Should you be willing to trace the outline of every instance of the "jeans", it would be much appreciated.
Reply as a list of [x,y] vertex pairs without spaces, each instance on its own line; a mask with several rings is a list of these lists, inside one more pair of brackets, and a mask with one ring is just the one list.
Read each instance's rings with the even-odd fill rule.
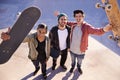
[[79,54],[81,55],[76,54],[71,51],[70,50],[72,64],[71,63],[72,68],[74,68],[76,64],[76,58],[77,60],[77,67],[80,68],[81,66],[82,61],[84,58],[85,54]]
[[37,70],[38,67],[40,67],[39,64],[40,62],[41,64],[41,70],[42,74],[46,74],[46,62],[45,61],[33,60],[32,59],[33,64]]
[[[60,64],[62,66],[64,66],[65,63],[67,58],[67,49],[65,49],[60,52],[61,54],[60,53],[61,57]],[[53,58],[53,66],[56,66],[57,62],[57,59],[55,58]]]

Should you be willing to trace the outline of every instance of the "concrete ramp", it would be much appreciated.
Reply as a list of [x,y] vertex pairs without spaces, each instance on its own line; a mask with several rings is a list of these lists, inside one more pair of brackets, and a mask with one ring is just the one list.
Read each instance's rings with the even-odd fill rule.
[[[89,38],[89,47],[86,53],[85,58],[82,65],[83,73],[84,74],[80,75],[79,74],[76,67],[74,71],[71,75],[69,72],[70,67],[71,63],[71,58],[69,53],[68,52],[68,56],[66,64],[67,68],[68,68],[67,71],[63,71],[61,67],[59,67],[60,57],[59,58],[57,63],[57,69],[54,71],[53,72],[51,68],[52,64],[52,58],[49,59],[47,65],[47,71],[48,79],[46,80],[120,80],[120,56],[119,56],[96,40],[94,38],[90,37]],[[42,77],[41,72],[41,68],[39,71],[36,76],[31,76],[33,75],[34,67],[30,60],[29,60],[27,56],[28,56],[28,48],[27,43],[22,43],[8,62],[2,65],[0,65],[0,80],[43,80]],[[6,28],[5,30],[1,29],[0,32],[6,31]]]

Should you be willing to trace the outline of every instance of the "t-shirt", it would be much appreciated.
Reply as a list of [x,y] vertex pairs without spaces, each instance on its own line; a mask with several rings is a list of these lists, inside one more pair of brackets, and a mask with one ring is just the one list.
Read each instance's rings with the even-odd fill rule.
[[60,50],[62,50],[66,49],[66,41],[68,34],[68,33],[67,29],[63,29],[65,30],[58,30],[58,34],[59,42]]
[[38,55],[37,59],[41,61],[44,61],[46,58],[45,45],[45,40],[42,42],[40,42],[37,38],[38,44],[38,45],[36,49],[38,51]]
[[78,27],[77,25],[73,30],[72,39],[71,46],[70,44],[70,49],[73,53],[78,54],[80,54],[81,53],[80,49],[81,39],[82,35],[81,26]]

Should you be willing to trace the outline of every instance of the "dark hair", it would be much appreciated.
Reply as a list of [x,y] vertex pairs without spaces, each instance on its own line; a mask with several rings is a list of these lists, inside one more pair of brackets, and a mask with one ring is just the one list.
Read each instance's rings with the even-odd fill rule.
[[37,29],[42,28],[43,29],[44,27],[47,31],[47,25],[43,23],[42,23],[38,25]]
[[42,23],[38,25],[37,30],[41,28],[42,29],[46,29],[46,34],[47,32],[47,25],[43,23]]
[[85,15],[83,11],[81,10],[74,10],[73,13],[74,18],[76,14],[80,13],[84,16],[82,17],[85,17]]

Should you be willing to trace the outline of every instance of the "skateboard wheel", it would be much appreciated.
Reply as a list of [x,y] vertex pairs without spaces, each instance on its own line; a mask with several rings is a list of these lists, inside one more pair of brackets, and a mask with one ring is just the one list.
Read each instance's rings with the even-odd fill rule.
[[105,7],[106,10],[109,11],[112,9],[112,5],[111,4],[107,4]]
[[95,7],[98,8],[102,7],[101,6],[101,4],[100,3],[96,3]]
[[21,14],[21,12],[19,12],[18,11],[17,16],[20,16]]
[[104,4],[96,3],[95,7],[97,8],[101,8],[105,9],[105,5]]
[[113,37],[114,36],[110,35],[109,34],[108,39],[113,39]]
[[18,12],[16,16],[18,18],[21,14],[21,12]]

